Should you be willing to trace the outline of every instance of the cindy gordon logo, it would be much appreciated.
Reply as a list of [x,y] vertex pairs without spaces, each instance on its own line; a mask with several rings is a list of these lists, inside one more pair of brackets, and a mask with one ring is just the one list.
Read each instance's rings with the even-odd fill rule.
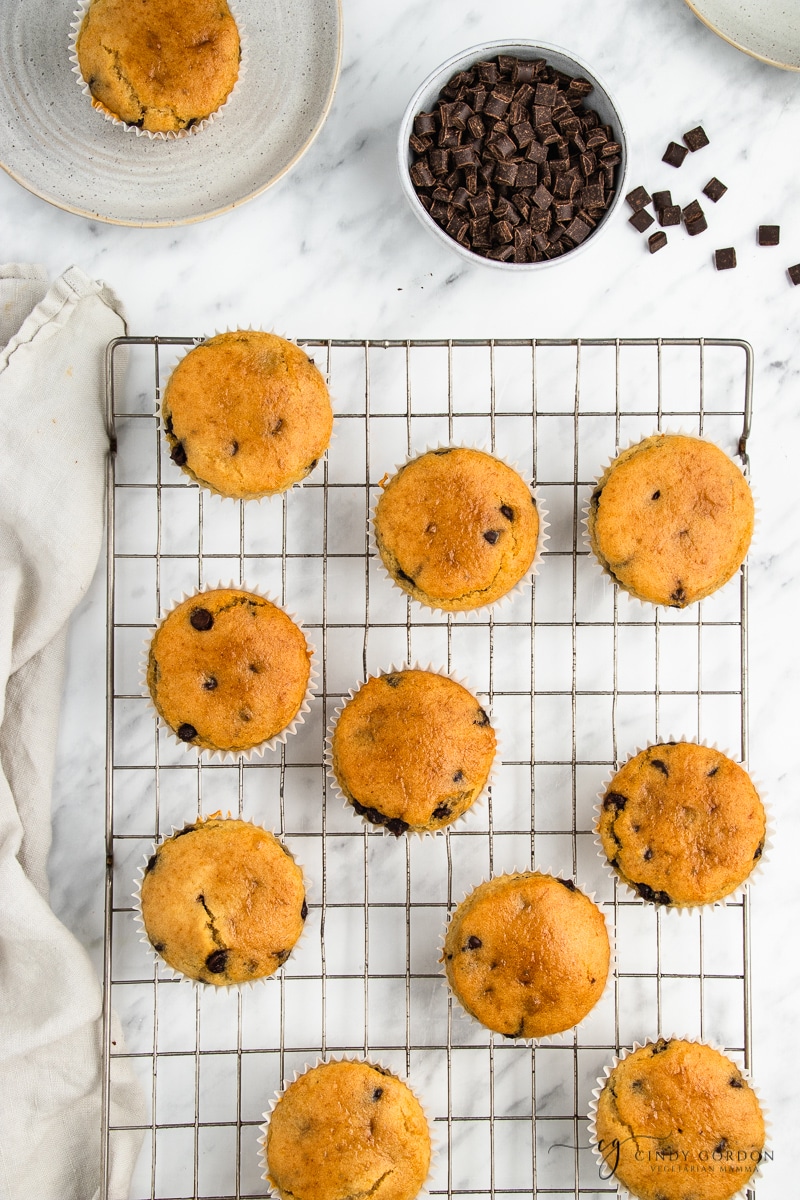
[[[600,1140],[597,1145],[603,1164],[599,1169],[601,1180],[606,1181],[616,1173],[621,1159],[648,1167],[653,1173],[744,1174],[750,1175],[758,1164],[773,1160],[773,1153],[770,1149],[750,1150],[730,1146],[724,1137],[711,1149],[682,1148],[679,1136],[655,1138],[650,1135],[633,1135],[625,1139]],[[663,1142],[669,1140],[669,1145],[663,1148],[647,1147],[646,1142]]]

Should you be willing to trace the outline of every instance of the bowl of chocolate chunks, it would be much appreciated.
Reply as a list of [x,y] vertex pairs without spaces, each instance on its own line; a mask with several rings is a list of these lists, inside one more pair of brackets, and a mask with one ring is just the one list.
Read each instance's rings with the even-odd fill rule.
[[619,111],[604,84],[579,58],[553,45],[518,40],[485,43],[451,57],[427,77],[414,94],[403,116],[398,141],[398,164],[403,191],[421,222],[440,240],[469,260],[511,271],[545,267],[571,256],[594,242],[623,198],[627,158],[625,132]]

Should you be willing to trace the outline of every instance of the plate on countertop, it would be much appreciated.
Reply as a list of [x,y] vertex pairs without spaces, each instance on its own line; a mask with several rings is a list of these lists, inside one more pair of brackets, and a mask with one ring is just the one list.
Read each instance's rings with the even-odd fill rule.
[[791,70],[800,70],[800,6],[796,0],[685,0],[686,4],[707,27],[735,47],[768,64]]
[[340,67],[342,36],[341,0],[235,0],[235,14],[246,42],[246,70],[219,118],[195,135],[168,141],[138,137],[105,120],[81,92],[69,58],[70,26],[75,6],[71,0],[27,0],[0,5],[0,165],[28,190],[61,208],[92,219],[133,226],[166,226],[190,223],[223,213],[264,191],[296,163],[320,131],[331,105]]

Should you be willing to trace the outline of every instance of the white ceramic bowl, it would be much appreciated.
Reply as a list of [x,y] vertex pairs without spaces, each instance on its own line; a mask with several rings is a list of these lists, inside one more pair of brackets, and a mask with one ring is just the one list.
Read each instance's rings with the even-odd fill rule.
[[[627,171],[627,142],[625,128],[618,108],[605,85],[585,63],[570,52],[551,44],[518,39],[492,42],[472,47],[453,56],[438,67],[423,81],[410,100],[401,121],[398,140],[398,165],[402,189],[412,209],[424,226],[441,242],[470,262],[514,272],[538,270],[572,259],[581,251],[595,244],[624,197],[624,184]],[[494,58],[499,54],[512,55],[522,59],[546,58],[548,65],[574,77],[586,78],[595,88],[586,99],[586,106],[595,110],[603,123],[611,126],[621,147],[614,199],[596,226],[583,242],[558,257],[527,263],[502,262],[487,258],[461,245],[432,219],[420,201],[408,172],[414,158],[409,143],[415,117],[420,111],[431,111],[443,88],[452,76],[478,62]]]

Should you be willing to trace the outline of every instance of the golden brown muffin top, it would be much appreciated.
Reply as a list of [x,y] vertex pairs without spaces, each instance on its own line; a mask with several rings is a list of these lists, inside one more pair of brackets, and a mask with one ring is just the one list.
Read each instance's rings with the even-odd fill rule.
[[420,1104],[408,1086],[389,1073],[366,1062],[328,1062],[311,1069],[287,1087],[271,1115],[266,1133],[265,1148],[268,1181],[285,1200],[347,1200],[368,1196],[377,1200],[414,1200],[428,1175],[431,1153],[429,1126]]
[[513,1038],[536,1038],[558,1033],[578,1023],[598,1001],[604,989],[610,962],[610,945],[604,917],[598,907],[571,882],[533,871],[496,877],[478,886],[456,909],[446,932],[443,959],[449,984],[465,1010],[489,1028]]
[[512,468],[487,453],[469,448],[452,448],[429,451],[402,467],[386,484],[377,504],[374,527],[377,545],[387,571],[401,588],[423,604],[453,611],[474,609],[497,601],[517,584],[533,563],[539,530],[539,518],[533,496],[524,481]]
[[690,742],[655,745],[631,758],[612,779],[602,800],[598,828],[604,851],[614,869],[643,899],[666,905],[687,906],[707,904],[731,894],[748,877],[763,852],[766,827],[764,808],[746,770],[717,750]]
[[496,747],[496,737],[485,711],[467,689],[451,679],[429,671],[410,669],[373,677],[364,684],[342,710],[332,736],[332,765],[338,784],[350,803],[367,819],[399,835],[409,830],[435,830],[453,821],[470,807],[487,782]]
[[147,681],[156,710],[181,740],[206,750],[241,752],[260,745],[283,731],[299,713],[310,681],[310,652],[301,629],[282,610],[263,597],[244,591],[222,588],[202,592],[183,601],[167,615],[153,636],[148,656]]
[[149,859],[141,885],[141,910],[146,932],[153,947],[172,968],[190,978],[217,986],[242,983],[272,974],[285,962],[303,929],[307,911],[302,871],[275,836],[243,820],[212,817],[188,825],[163,842]]
[[708,1045],[675,1039],[660,1040],[635,1050],[612,1070],[600,1094],[596,1114],[596,1137],[605,1163],[632,1194],[644,1200],[726,1200],[742,1189],[756,1168],[765,1140],[764,1122],[757,1098],[733,1061]]
[[754,522],[754,506],[749,486],[736,464],[716,445],[694,437],[660,434],[646,439],[622,452],[607,469],[592,494],[588,522],[591,545],[600,561],[619,584],[641,600],[681,608],[711,594],[731,578],[743,562],[750,543]]
[[152,132],[179,131],[216,111],[231,93],[239,74],[240,44],[238,29],[225,0],[93,0],[79,31],[76,48],[81,72],[97,105],[128,123]]
[[309,474],[327,449],[331,436],[333,417],[327,386],[317,367],[296,344],[262,331],[238,331],[218,335],[193,348],[172,372],[163,397],[162,412],[172,459],[192,478],[224,496],[240,499],[258,498],[286,490]]

